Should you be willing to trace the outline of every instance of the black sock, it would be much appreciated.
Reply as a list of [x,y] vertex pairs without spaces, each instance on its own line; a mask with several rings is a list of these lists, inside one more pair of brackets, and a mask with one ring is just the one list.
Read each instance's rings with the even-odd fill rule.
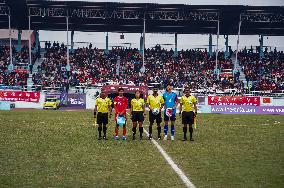
[[140,137],[142,137],[143,131],[143,127],[139,127]]
[[101,137],[102,126],[100,124],[98,127],[99,137]]
[[183,126],[184,138],[186,138],[187,129],[186,125],[184,128]]
[[190,135],[190,139],[192,139],[193,131],[192,124],[189,128]]
[[134,127],[132,128],[133,136],[136,134],[136,127]]
[[107,126],[105,125],[103,125],[103,132],[104,136],[106,136]]
[[149,129],[149,134],[152,135],[152,124],[150,124]]
[[159,124],[157,128],[158,132],[158,137],[162,137],[160,136],[161,132],[161,126]]

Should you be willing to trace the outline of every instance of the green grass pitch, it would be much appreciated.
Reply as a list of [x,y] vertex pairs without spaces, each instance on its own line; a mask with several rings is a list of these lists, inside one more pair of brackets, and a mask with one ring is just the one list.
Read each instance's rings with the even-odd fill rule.
[[[113,141],[114,124],[111,120],[108,131],[108,141],[97,141],[97,130],[93,125],[92,111],[77,111],[71,112],[59,111],[22,110],[20,111],[0,111],[0,187],[184,187],[183,183],[163,158],[159,152],[149,140],[131,141],[131,124],[127,128],[128,141]],[[182,142],[182,128],[179,117],[176,123],[176,138],[175,142],[167,141],[159,141],[159,143],[197,187],[284,187],[284,117],[269,115],[236,115],[200,114],[201,124],[194,132],[195,142]],[[156,128],[154,128],[154,138],[156,138]],[[149,125],[147,120],[144,125]]]

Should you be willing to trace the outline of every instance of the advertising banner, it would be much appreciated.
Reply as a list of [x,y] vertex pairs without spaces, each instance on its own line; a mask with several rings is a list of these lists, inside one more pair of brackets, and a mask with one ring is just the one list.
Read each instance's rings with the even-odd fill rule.
[[75,93],[73,94],[68,94],[67,97],[68,95],[67,100],[68,98],[67,106],[71,108],[81,109],[85,109],[86,107],[86,94],[81,94]]
[[205,105],[205,96],[195,96],[197,99],[199,105]]
[[98,97],[100,93],[100,89],[87,89],[86,92],[86,109],[94,109],[96,103],[95,101],[97,97]]
[[40,98],[40,92],[31,92],[13,91],[0,91],[0,101],[13,101],[13,102],[17,101],[30,102],[34,102],[38,103]]
[[208,105],[247,105],[256,106],[260,106],[260,97],[256,96],[251,97],[245,96],[208,96]]
[[284,115],[284,106],[255,106],[237,105],[212,105],[211,108],[211,113],[228,114],[271,114]]
[[284,115],[284,106],[261,106],[257,108],[257,114],[273,114]]
[[14,70],[16,73],[23,74],[28,74],[28,70],[24,69],[16,69]]

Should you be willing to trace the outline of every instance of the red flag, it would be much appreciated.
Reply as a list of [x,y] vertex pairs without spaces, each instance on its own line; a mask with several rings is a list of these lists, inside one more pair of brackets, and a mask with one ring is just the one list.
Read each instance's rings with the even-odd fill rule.
[[271,103],[271,98],[269,97],[264,97],[263,99],[263,103]]

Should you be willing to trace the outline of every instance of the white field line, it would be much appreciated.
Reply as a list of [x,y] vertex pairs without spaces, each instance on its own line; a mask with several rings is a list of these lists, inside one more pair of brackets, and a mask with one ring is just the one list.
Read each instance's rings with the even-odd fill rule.
[[[175,163],[172,159],[166,152],[159,144],[158,142],[153,139],[151,139],[152,142],[156,147],[162,155],[167,162],[171,167],[174,170],[184,183],[187,188],[195,188],[195,186],[190,180],[184,173]],[[144,131],[147,135],[148,136],[149,134],[145,129],[144,127]]]

